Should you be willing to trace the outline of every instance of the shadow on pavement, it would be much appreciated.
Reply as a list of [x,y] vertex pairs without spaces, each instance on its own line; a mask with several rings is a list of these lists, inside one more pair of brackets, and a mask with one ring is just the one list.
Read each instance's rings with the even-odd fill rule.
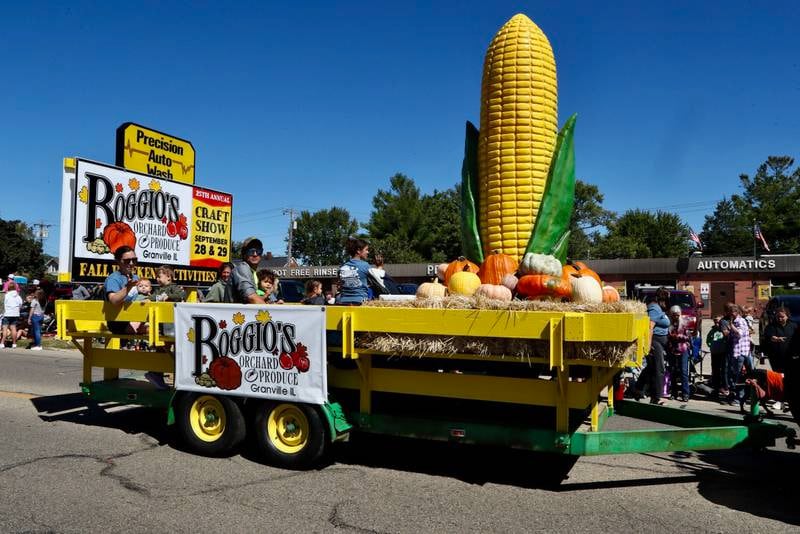
[[349,443],[336,444],[330,460],[342,464],[392,469],[453,478],[469,483],[482,485],[488,483],[511,485],[526,488],[554,489],[565,479],[578,458],[554,454],[536,453],[511,449],[438,442],[374,435],[353,435]]
[[40,419],[46,422],[61,421],[85,425],[117,429],[129,434],[135,434],[144,433],[158,441],[159,445],[172,444],[171,432],[166,423],[166,413],[162,410],[137,406],[126,406],[114,403],[104,403],[100,404],[88,398],[83,393],[71,393],[33,398],[31,402],[37,411]]

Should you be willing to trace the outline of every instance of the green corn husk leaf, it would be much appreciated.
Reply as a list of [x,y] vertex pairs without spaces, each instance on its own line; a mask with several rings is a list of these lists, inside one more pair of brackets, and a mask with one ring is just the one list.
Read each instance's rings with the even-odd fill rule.
[[561,237],[557,242],[553,250],[550,254],[554,256],[564,265],[566,262],[569,242],[569,238],[571,234],[571,230],[567,230]]
[[566,257],[569,235],[569,227],[574,205],[575,179],[574,143],[573,138],[576,115],[573,115],[565,124],[558,136],[544,192],[531,237],[525,252],[556,255],[563,264]]
[[479,131],[471,122],[466,121],[465,150],[462,166],[461,199],[461,226],[463,255],[474,263],[481,264],[484,258],[478,226],[477,213],[477,201],[478,189],[477,185],[478,173],[477,155],[479,136]]

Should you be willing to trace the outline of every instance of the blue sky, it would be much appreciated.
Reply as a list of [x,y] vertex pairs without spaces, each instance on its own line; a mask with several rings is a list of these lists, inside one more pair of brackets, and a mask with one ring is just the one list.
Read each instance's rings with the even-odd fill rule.
[[543,29],[553,45],[558,71],[560,124],[577,111],[576,152],[578,178],[599,186],[608,209],[661,208],[676,212],[698,232],[718,199],[740,191],[738,174],[751,173],[770,155],[797,155],[800,109],[800,45],[794,32],[800,25],[800,5],[796,2],[504,2],[256,2],[248,3],[162,2],[74,2],[5,4],[0,42],[0,186],[4,190],[0,218],[55,224],[44,250],[56,255],[62,157],[74,155],[113,164],[116,126],[129,120],[193,141],[197,154],[197,184],[234,194],[233,239],[259,234],[269,250],[282,254],[288,219],[282,209],[311,210],[342,206],[361,222],[369,219],[372,197],[398,171],[412,177],[424,193],[450,188],[460,179],[465,119],[478,123],[481,70],[486,47],[500,26],[518,11],[527,14]]

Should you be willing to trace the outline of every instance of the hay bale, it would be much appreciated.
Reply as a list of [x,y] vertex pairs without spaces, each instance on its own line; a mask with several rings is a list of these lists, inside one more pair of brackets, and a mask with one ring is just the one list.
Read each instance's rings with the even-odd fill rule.
[[[482,356],[497,356],[523,362],[528,361],[532,358],[549,358],[549,341],[545,339],[484,338],[460,336],[397,334],[378,332],[363,332],[356,335],[356,346],[361,349],[367,349],[394,356],[405,357],[423,357],[427,355],[453,356],[459,354],[466,354]],[[363,305],[373,307],[531,311],[578,312],[599,313],[646,313],[646,306],[639,301],[623,300],[613,303],[581,304],[548,300],[516,300],[508,302],[478,297],[449,296],[441,298],[404,301],[369,301]],[[565,358],[603,362],[609,366],[617,366],[632,357],[636,350],[636,342],[566,342],[565,347]]]

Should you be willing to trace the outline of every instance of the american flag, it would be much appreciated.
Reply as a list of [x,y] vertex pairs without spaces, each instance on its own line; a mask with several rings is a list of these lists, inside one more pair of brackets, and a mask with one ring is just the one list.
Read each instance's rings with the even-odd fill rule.
[[760,241],[763,247],[766,251],[766,252],[770,252],[770,249],[762,233],[758,224],[754,224],[754,237]]
[[702,251],[703,249],[703,245],[698,235],[690,228],[690,231],[689,236],[692,241],[697,244],[700,250]]

